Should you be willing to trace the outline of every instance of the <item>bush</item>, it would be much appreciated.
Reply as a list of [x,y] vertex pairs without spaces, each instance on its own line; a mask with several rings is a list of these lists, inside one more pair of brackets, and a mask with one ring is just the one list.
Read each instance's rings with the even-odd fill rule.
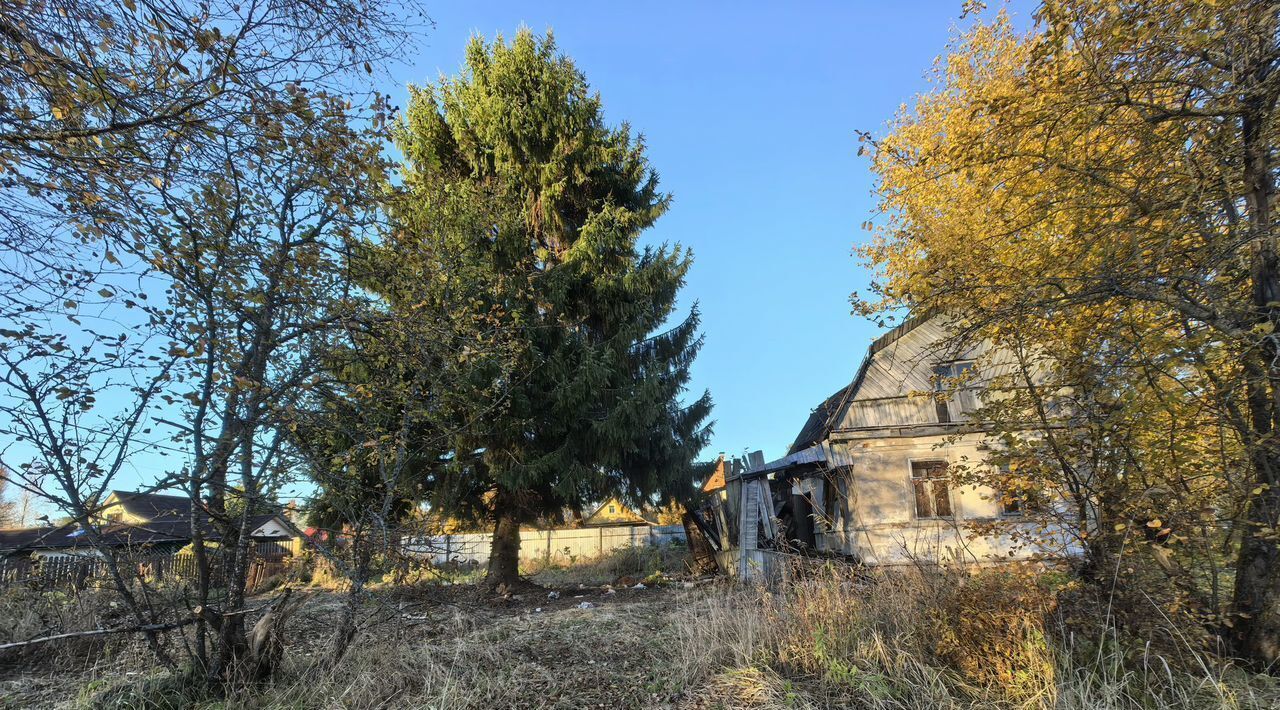
[[[123,616],[124,610],[112,591],[88,590],[79,592],[65,591],[40,591],[22,587],[10,587],[0,591],[0,643],[18,642],[46,636],[93,629],[109,623]],[[0,664],[27,661],[69,660],[101,648],[108,640],[101,637],[85,637],[29,646],[0,653]]]

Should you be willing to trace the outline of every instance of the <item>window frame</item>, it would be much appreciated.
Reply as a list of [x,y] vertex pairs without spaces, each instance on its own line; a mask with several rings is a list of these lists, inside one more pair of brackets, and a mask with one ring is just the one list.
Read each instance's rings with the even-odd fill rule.
[[[997,490],[999,509],[999,518],[1007,520],[1018,520],[1026,517],[1028,508],[1028,499],[1022,496],[1011,496],[1008,491],[1002,488]],[[997,468],[1002,474],[1007,475],[1011,474],[1010,467],[1006,464],[1000,464]],[[1016,501],[1013,510],[1009,508],[1008,501]]]
[[[951,477],[949,472],[950,466],[950,461],[944,458],[931,457],[927,458],[913,458],[908,459],[909,488],[911,493],[913,515],[915,520],[958,520],[956,502],[952,494]],[[942,464],[945,468],[947,475],[939,477],[932,476],[916,477],[916,471],[917,465]],[[943,515],[937,515],[937,503],[938,499],[935,487],[938,481],[943,482],[949,514]],[[919,493],[917,486],[917,481],[927,484],[929,507],[932,515],[921,515]]]
[[[966,414],[963,410],[963,404],[958,397],[966,391],[972,395],[972,388],[968,385],[964,385],[958,390],[954,392],[944,388],[945,380],[952,380],[960,378],[965,372],[972,372],[976,367],[976,359],[954,359],[956,360],[939,361],[932,366],[932,374],[934,382],[933,390],[937,423],[943,424],[962,423]],[[951,408],[954,403],[959,410],[953,415]],[[943,399],[938,395],[949,394],[948,399]],[[975,394],[973,404],[976,409],[977,402]],[[957,367],[965,367],[962,371],[956,372]]]
[[[1002,519],[1020,519],[1026,516],[1023,505],[1024,501],[1021,497],[1011,496],[1001,491],[999,499],[999,517]],[[1013,504],[1012,508],[1010,505],[1011,501]]]

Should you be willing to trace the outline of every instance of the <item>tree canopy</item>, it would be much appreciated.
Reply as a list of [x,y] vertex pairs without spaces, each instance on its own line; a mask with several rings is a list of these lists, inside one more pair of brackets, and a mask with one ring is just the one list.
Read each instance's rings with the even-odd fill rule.
[[[512,41],[472,39],[462,73],[414,90],[396,141],[405,157],[404,194],[392,207],[399,229],[379,248],[394,277],[375,287],[401,312],[425,302],[448,310],[450,327],[470,339],[489,338],[495,347],[459,355],[446,364],[458,386],[440,405],[449,412],[452,460],[436,474],[436,503],[447,508],[478,500],[495,517],[497,529],[490,579],[513,581],[519,523],[618,494],[635,501],[692,487],[692,460],[708,439],[709,394],[682,403],[690,365],[701,343],[696,310],[663,332],[692,259],[681,247],[640,247],[639,238],[671,205],[645,155],[644,144],[626,125],[611,128],[604,119],[601,100],[571,61],[558,53],[554,40],[521,30]],[[462,217],[442,226],[439,214]],[[425,255],[425,259],[401,260],[405,253]]]
[[[1183,596],[1191,596],[1242,654],[1268,663],[1280,656],[1280,558],[1275,531],[1280,523],[1280,360],[1275,331],[1280,312],[1274,197],[1280,27],[1273,3],[1053,0],[1041,3],[1032,30],[1019,34],[1003,14],[965,34],[934,70],[935,87],[893,123],[888,136],[870,140],[884,216],[862,253],[880,272],[874,299],[854,299],[863,312],[889,314],[902,307],[953,313],[964,338],[990,341],[1019,360],[985,413],[1003,431],[1032,428],[1036,436],[1005,436],[1007,467],[995,475],[1001,488],[1046,488],[1075,502],[1077,533],[1094,555],[1118,554],[1126,540],[1156,541],[1151,550]],[[1214,548],[1224,544],[1233,551],[1234,592],[1220,600]]]

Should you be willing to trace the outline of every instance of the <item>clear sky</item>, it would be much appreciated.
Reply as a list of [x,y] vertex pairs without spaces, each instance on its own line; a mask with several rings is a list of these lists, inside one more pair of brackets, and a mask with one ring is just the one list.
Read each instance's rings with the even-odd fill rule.
[[908,0],[897,2],[540,2],[465,2],[427,5],[435,25],[403,67],[396,67],[385,89],[403,106],[407,100],[406,82],[424,83],[459,70],[469,36],[513,35],[522,24],[540,33],[552,28],[561,51],[571,57],[602,97],[610,121],[627,121],[646,137],[651,161],[675,204],[648,235],[651,242],[677,242],[693,249],[696,258],[680,308],[700,303],[706,344],[694,368],[694,389],[709,388],[714,399],[715,435],[706,454],[762,449],[769,460],[783,454],[813,407],[851,379],[868,343],[879,333],[875,325],[850,315],[849,295],[865,289],[869,275],[851,252],[874,208],[868,161],[857,156],[855,129],[880,133],[899,107],[926,89],[925,76],[961,21],[961,0]]
[[[925,76],[961,23],[962,0],[908,0],[900,2],[664,2],[627,4],[592,2],[424,2],[434,23],[403,62],[390,67],[381,89],[405,105],[408,83],[425,83],[459,70],[469,36],[513,35],[522,25],[540,33],[553,29],[561,51],[572,58],[601,95],[610,121],[627,121],[646,137],[650,158],[675,204],[646,237],[652,243],[680,243],[693,250],[696,259],[676,317],[681,319],[696,300],[701,306],[706,344],[694,367],[693,389],[712,391],[716,432],[704,456],[762,449],[768,460],[782,455],[813,407],[849,381],[878,328],[850,314],[849,295],[866,289],[869,274],[850,251],[866,235],[858,226],[873,216],[872,178],[867,160],[857,156],[856,129],[881,134],[894,114],[927,87]],[[112,487],[123,489],[148,484],[182,465],[184,457],[165,445],[137,449]],[[1024,25],[1029,0],[1015,0],[1010,6]],[[288,494],[305,495],[305,489],[293,486]]]

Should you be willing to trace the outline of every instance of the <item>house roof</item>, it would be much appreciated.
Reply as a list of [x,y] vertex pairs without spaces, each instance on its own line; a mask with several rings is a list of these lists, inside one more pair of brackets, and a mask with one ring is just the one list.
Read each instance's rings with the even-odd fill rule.
[[828,447],[821,444],[817,444],[790,454],[782,458],[766,463],[746,473],[753,477],[807,464],[825,464],[829,462]]
[[703,485],[701,490],[705,493],[710,493],[726,487],[726,462],[722,453],[716,463],[715,469],[712,474]]
[[[191,539],[190,520],[173,518],[165,520],[153,520],[140,523],[110,523],[99,528],[99,536],[104,546],[118,547],[169,542],[185,542]],[[21,550],[64,549],[90,546],[89,540],[77,524],[69,523],[61,526],[7,530],[0,530],[0,551],[11,552]],[[262,514],[249,517],[248,526],[251,531],[256,530],[279,516],[275,514]],[[212,541],[222,538],[216,529],[206,519],[201,526],[204,539]]]
[[790,455],[809,448],[827,438],[834,423],[843,409],[853,385],[852,383],[838,390],[813,409],[806,422],[786,453]]
[[64,547],[73,544],[69,539],[69,534],[74,533],[78,528],[73,524],[0,530],[0,551],[23,548],[38,549],[53,547]]
[[927,311],[918,315],[910,317],[872,342],[865,355],[853,380],[826,399],[815,408],[787,452],[789,456],[813,447],[829,437],[832,430],[850,401],[855,397],[863,382],[872,359],[878,353],[933,317],[934,313]]
[[170,495],[155,493],[124,491],[111,491],[113,495],[124,510],[130,514],[150,520],[178,518],[185,518],[189,516],[191,509],[191,499],[187,496]]

